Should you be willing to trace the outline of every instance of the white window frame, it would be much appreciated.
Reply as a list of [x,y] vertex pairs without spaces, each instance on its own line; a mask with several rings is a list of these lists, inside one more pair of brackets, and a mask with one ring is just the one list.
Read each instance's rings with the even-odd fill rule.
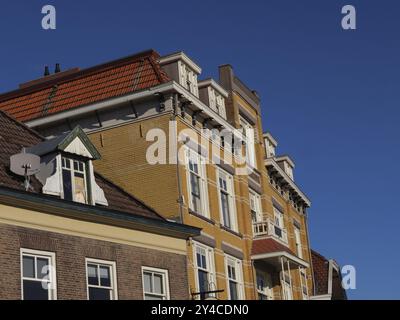
[[[195,274],[195,278],[196,292],[200,292],[200,288],[198,276],[198,271],[200,270],[204,271],[208,273],[208,284],[214,284],[215,288],[209,288],[210,291],[217,289],[215,265],[215,261],[214,256],[215,255],[214,250],[212,247],[207,246],[195,241],[192,241],[194,268]],[[206,256],[205,254],[206,259],[207,269],[200,268],[197,264],[197,248],[205,250]],[[195,297],[198,301],[201,298],[199,294]],[[214,297],[215,295],[209,295]]]
[[35,271],[36,269],[36,259],[37,257],[49,259],[50,263],[49,275],[50,279],[49,283],[53,284],[48,291],[48,300],[57,300],[57,290],[56,267],[56,257],[54,252],[45,251],[22,248],[20,250],[20,267],[21,289],[21,299],[24,300],[24,289],[23,280],[39,281],[35,278],[25,278],[23,274],[23,257],[28,256],[35,257]]
[[[240,125],[243,131],[243,134],[246,138],[246,155],[247,163],[250,167],[257,168],[257,163],[255,147],[255,128],[242,116],[240,116]],[[247,135],[247,130],[245,129],[251,129],[252,135],[250,136]]]
[[[143,295],[143,299],[146,300],[146,295],[158,296],[164,299],[161,300],[170,300],[169,278],[169,275],[168,270],[164,269],[156,268],[152,267],[142,266],[142,277]],[[145,292],[145,282],[144,273],[148,273],[157,274],[162,276],[163,285],[165,293],[160,295],[155,293]]]
[[273,157],[275,157],[275,148],[273,144],[267,139],[265,139],[267,155],[268,158]]
[[216,109],[218,114],[225,119],[226,119],[226,112],[225,103],[225,99],[221,94],[217,93],[215,99],[215,109]]
[[299,258],[303,259],[303,251],[301,239],[301,229],[296,226],[294,226],[294,236],[296,248],[296,252]]
[[[186,148],[185,152],[186,158],[187,183],[188,201],[188,207],[193,211],[198,214],[207,218],[210,218],[209,207],[208,186],[206,169],[205,160],[200,154],[189,148]],[[197,175],[200,179],[200,206],[201,212],[197,212],[193,207],[192,200],[191,179],[191,175],[192,171],[190,169],[190,159],[194,159],[193,158],[197,161],[198,173],[192,173]]]
[[[299,273],[300,277],[301,289],[303,300],[309,300],[308,286],[307,281],[307,273],[305,268],[301,267],[299,267]],[[307,292],[304,292],[304,288],[305,290]]]
[[[236,283],[238,292],[238,300],[244,300],[245,296],[244,295],[244,291],[243,270],[243,263],[241,260],[227,254],[225,254],[225,270],[227,282],[226,281],[228,295],[228,299],[231,300],[230,286],[230,282],[231,280]],[[235,275],[238,279],[233,279],[229,278],[228,266],[230,262],[233,265],[235,269]]]
[[[234,177],[230,174],[221,168],[217,168],[217,177],[218,193],[219,205],[220,217],[221,225],[234,231],[238,232],[238,224],[236,210],[236,205],[234,185]],[[224,216],[222,207],[222,203],[221,194],[222,192],[226,193],[228,197],[229,215],[231,226],[229,227],[225,226],[224,221]],[[227,190],[221,189],[220,180],[224,175],[226,179]]]
[[[197,74],[187,65],[184,62],[180,61],[180,82],[182,86],[192,94],[196,96],[197,98],[198,94],[198,87]],[[189,81],[189,86],[188,84]]]
[[274,213],[274,224],[281,229],[282,229],[282,232],[285,228],[284,217],[283,211],[282,213],[278,208],[277,209],[274,205],[273,209]]
[[[75,202],[81,203],[83,202],[78,202],[75,196],[75,182],[74,178],[75,176],[75,172],[82,174],[83,174],[84,177],[83,177],[85,185],[86,198],[84,203],[82,204],[88,204],[90,201],[89,190],[90,190],[88,175],[87,170],[88,172],[87,163],[83,161],[65,156],[61,156],[61,168],[62,190],[62,198],[65,199],[65,197],[63,175],[64,170],[69,171],[70,173],[71,178],[71,182],[72,200]],[[75,171],[74,165],[75,161],[76,162],[83,164],[84,171],[76,170]],[[64,160],[69,161],[70,167],[71,168],[64,167]]]
[[[253,222],[261,222],[263,221],[263,217],[261,200],[261,196],[256,192],[252,190],[250,190],[249,193],[249,204],[252,216],[252,220],[253,218],[253,211],[255,214],[256,221],[253,220]],[[255,207],[253,207],[252,202],[253,199],[254,201]]]
[[111,292],[112,292],[110,301],[111,300],[118,300],[117,276],[116,269],[116,262],[114,261],[103,260],[91,258],[85,258],[85,266],[86,282],[87,300],[89,300],[89,287],[92,287],[106,289],[110,290],[110,288],[103,287],[100,285],[89,285],[88,278],[88,264],[90,264],[110,267],[111,271],[110,273],[111,279],[110,283],[111,285]]
[[282,288],[284,300],[293,300],[293,290],[291,282],[291,274],[286,271],[283,271],[282,273],[283,277],[282,282]]

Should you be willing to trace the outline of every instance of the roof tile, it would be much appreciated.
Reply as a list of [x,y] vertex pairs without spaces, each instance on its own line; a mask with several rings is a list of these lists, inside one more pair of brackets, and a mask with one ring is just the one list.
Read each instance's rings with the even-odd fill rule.
[[74,72],[67,72],[59,77],[50,77],[49,81],[35,82],[30,86],[24,86],[18,90],[0,95],[0,109],[6,112],[20,121],[27,121],[39,118],[46,115],[53,114],[112,98],[143,90],[170,81],[168,77],[161,69],[156,61],[159,57],[155,51],[151,50],[84,70],[78,69]]

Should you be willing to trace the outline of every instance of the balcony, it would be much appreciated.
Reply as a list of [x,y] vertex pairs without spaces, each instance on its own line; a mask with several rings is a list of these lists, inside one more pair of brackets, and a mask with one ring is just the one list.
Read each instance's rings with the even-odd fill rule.
[[261,237],[270,236],[283,243],[286,245],[288,244],[288,240],[287,233],[286,229],[280,227],[273,223],[271,219],[266,219],[265,221],[257,222],[253,222],[253,235],[256,239],[256,237]]

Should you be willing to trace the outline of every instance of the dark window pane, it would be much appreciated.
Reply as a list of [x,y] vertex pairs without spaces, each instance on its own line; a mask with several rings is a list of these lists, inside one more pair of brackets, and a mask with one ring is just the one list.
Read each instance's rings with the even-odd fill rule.
[[43,289],[42,282],[40,281],[34,281],[24,280],[23,283],[23,294],[24,300],[48,300],[48,291],[47,289]]
[[147,292],[152,292],[152,282],[151,284],[152,274],[150,273],[144,273],[144,291]]
[[199,267],[203,267],[202,262],[202,255],[199,253],[196,254],[197,258],[197,266]]
[[208,273],[201,270],[198,271],[199,285],[200,295],[200,299],[204,300],[207,296],[204,292],[206,292],[210,290],[209,288]]
[[221,192],[221,204],[224,222],[224,226],[228,228],[231,228],[231,222],[229,210],[229,202],[227,193]]
[[98,281],[97,266],[95,265],[88,265],[87,268],[88,277],[88,281],[89,285],[99,285]]
[[64,199],[67,200],[72,201],[72,185],[71,176],[71,172],[67,170],[63,170],[63,183],[64,195]]
[[230,298],[232,300],[238,300],[237,284],[235,282],[231,281],[229,281]]
[[165,293],[164,292],[163,285],[163,279],[162,275],[158,274],[154,274],[154,293],[161,294]]
[[35,257],[25,256],[24,256],[23,259],[23,275],[24,277],[35,278],[34,258]]
[[111,285],[110,268],[110,267],[101,266],[100,269],[100,285],[103,286],[110,287]]
[[203,255],[201,256],[202,266],[203,269],[207,269],[207,266],[206,257],[207,256]]
[[110,291],[109,289],[105,289],[89,287],[89,300],[111,300],[110,295]]
[[43,279],[43,277],[47,276],[49,271],[48,268],[49,260],[45,258],[37,258],[37,278],[39,279]]

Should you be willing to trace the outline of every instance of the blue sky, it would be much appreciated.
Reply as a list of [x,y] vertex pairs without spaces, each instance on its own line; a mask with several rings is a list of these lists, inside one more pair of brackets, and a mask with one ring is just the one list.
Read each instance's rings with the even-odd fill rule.
[[[372,0],[322,1],[318,0],[216,1],[121,1],[27,1],[17,0],[0,2],[0,93],[16,88],[19,83],[36,78],[42,74],[44,65],[60,62],[63,69],[77,66],[86,67],[153,47],[162,54],[183,50],[203,67],[203,77],[217,76],[217,65],[230,63],[243,81],[258,91],[262,98],[264,129],[272,132],[279,142],[279,152],[290,154],[296,162],[295,179],[313,202],[309,215],[312,246],[327,257],[333,257],[342,265],[354,265],[357,270],[357,289],[347,293],[353,299],[391,299],[400,298],[398,271],[400,267],[398,244],[400,239],[399,155],[400,45],[399,1],[393,0]],[[45,31],[41,29],[41,7],[46,4],[54,4],[57,10],[57,31]],[[355,5],[357,12],[357,31],[344,31],[341,27],[341,7],[347,4]]]

